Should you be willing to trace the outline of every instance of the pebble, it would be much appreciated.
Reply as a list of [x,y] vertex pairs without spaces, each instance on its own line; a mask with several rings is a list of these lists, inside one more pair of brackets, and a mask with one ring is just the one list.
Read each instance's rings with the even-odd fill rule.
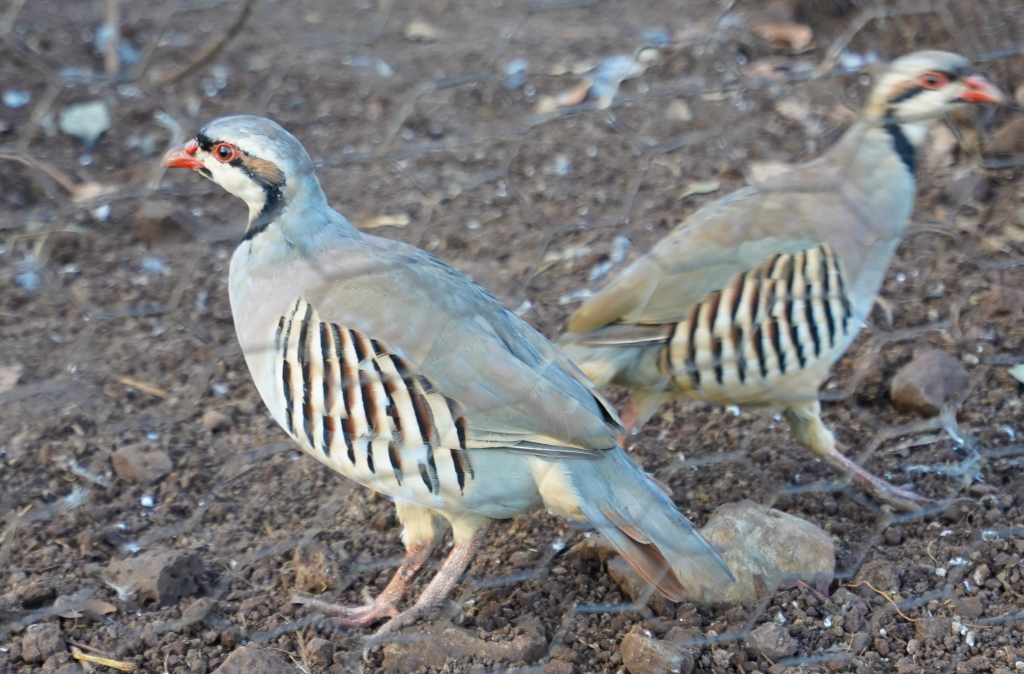
[[112,584],[135,596],[139,602],[151,601],[161,606],[169,606],[178,602],[181,598],[193,595],[199,591],[199,579],[203,573],[203,564],[199,555],[192,551],[178,550],[155,550],[134,557],[111,563],[108,573]]
[[110,128],[111,122],[109,110],[105,102],[100,100],[70,105],[61,112],[58,119],[58,126],[62,132],[82,139],[87,148],[93,148],[100,135]]
[[296,671],[294,667],[272,651],[260,648],[252,644],[248,644],[234,650],[212,674],[278,674],[285,672]]
[[217,410],[208,410],[202,415],[201,424],[205,430],[212,433],[228,429],[231,425],[231,419],[225,414]]
[[13,109],[17,109],[26,105],[31,101],[32,97],[31,93],[26,90],[13,90],[5,90],[2,95],[2,99],[6,107]]
[[687,649],[674,643],[660,641],[639,632],[633,632],[624,637],[620,646],[623,664],[630,674],[691,674],[695,662]]
[[934,349],[917,352],[911,361],[898,370],[891,383],[890,396],[894,406],[900,411],[906,413],[917,413],[927,417],[937,416],[943,406],[953,402],[960,393],[967,387],[969,379],[968,373],[957,359],[943,351]]
[[158,482],[172,470],[171,458],[164,451],[146,451],[137,446],[131,445],[118,449],[111,457],[114,470],[119,477],[130,479],[141,485],[149,485]]
[[66,652],[67,648],[61,635],[59,626],[51,623],[42,623],[29,627],[22,642],[22,659],[27,663],[42,663],[57,653]]

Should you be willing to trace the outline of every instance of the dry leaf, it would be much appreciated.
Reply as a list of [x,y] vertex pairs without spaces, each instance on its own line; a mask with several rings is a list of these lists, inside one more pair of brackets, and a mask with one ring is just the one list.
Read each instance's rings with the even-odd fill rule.
[[537,114],[548,114],[562,107],[567,107],[581,103],[586,97],[594,81],[588,77],[572,88],[564,91],[554,96],[541,96],[538,100],[535,110]]
[[64,618],[71,619],[83,617],[84,612],[99,615],[104,615],[118,611],[117,607],[109,603],[94,597],[88,598],[81,602],[75,595],[59,597],[54,603],[52,609],[55,614]]
[[418,18],[410,22],[405,28],[404,35],[407,40],[425,42],[434,42],[439,40],[443,34],[439,29],[422,19]]
[[795,53],[804,52],[810,45],[813,38],[813,31],[809,26],[801,24],[782,22],[766,22],[754,26],[752,29],[754,33],[776,46],[784,47]]
[[0,367],[0,394],[4,393],[14,388],[18,381],[23,370],[23,365],[19,363]]
[[691,182],[681,191],[677,198],[682,199],[695,194],[706,194],[716,192],[721,186],[721,181],[715,177],[704,181]]
[[370,219],[360,225],[359,229],[370,229],[387,226],[400,227],[406,227],[411,221],[409,215],[404,213],[397,214],[384,214]]

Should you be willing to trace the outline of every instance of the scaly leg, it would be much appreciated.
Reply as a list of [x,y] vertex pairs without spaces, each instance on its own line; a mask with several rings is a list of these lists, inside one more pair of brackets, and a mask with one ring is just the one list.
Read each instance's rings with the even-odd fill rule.
[[442,566],[413,606],[397,615],[378,629],[374,636],[374,642],[402,628],[414,623],[434,608],[444,603],[450,591],[459,581],[482,542],[487,525],[487,520],[483,520],[471,535],[460,541],[459,531],[455,532],[456,543]]
[[820,419],[820,403],[816,400],[812,403],[806,403],[788,408],[782,412],[799,443],[840,471],[850,474],[856,483],[875,498],[899,510],[906,511],[915,511],[930,501],[910,491],[896,487],[885,480],[866,470],[840,451],[833,435]]
[[397,607],[435,545],[435,517],[432,511],[406,502],[396,501],[397,516],[404,526],[402,534],[407,553],[401,565],[387,586],[373,602],[362,606],[349,606],[334,604],[310,598],[297,597],[294,601],[339,617],[333,619],[337,625],[349,627],[361,627],[366,626],[382,618],[401,615]]
[[399,615],[398,605],[410,586],[433,546],[431,540],[417,542],[410,546],[401,565],[387,586],[372,603],[361,606],[350,606],[335,604],[311,598],[297,597],[294,601],[339,617],[333,619],[337,625],[349,627],[363,627],[386,617],[394,617]]

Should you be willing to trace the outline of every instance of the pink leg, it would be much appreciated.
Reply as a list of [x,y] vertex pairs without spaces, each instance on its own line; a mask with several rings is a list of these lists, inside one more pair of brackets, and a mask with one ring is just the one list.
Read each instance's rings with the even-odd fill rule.
[[333,620],[339,625],[349,627],[363,627],[385,617],[394,617],[400,615],[397,606],[411,585],[433,545],[432,539],[414,542],[409,548],[401,565],[389,583],[373,603],[362,606],[348,606],[333,604],[310,598],[297,597],[294,603],[300,603],[339,617]]
[[837,443],[828,454],[821,455],[824,460],[838,469],[850,474],[855,482],[875,498],[899,510],[910,512],[918,510],[931,500],[907,490],[895,486],[883,479],[866,470],[841,452]]
[[815,400],[786,408],[782,413],[790,425],[798,442],[835,468],[850,475],[858,485],[877,499],[899,510],[915,512],[930,501],[907,490],[895,487],[883,479],[867,471],[840,451],[833,435],[823,423],[820,417],[820,403]]
[[465,542],[455,545],[442,566],[413,606],[397,615],[378,629],[374,636],[374,641],[378,641],[383,637],[394,633],[403,627],[413,624],[432,609],[444,603],[449,593],[458,582],[481,544],[487,527],[486,522]]

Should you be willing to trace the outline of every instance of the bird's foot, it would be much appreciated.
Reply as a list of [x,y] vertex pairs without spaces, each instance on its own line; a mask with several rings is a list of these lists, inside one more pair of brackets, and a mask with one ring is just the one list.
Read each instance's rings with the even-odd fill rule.
[[392,619],[400,615],[397,605],[402,596],[386,596],[387,593],[382,593],[377,599],[367,604],[359,606],[353,606],[334,604],[311,598],[301,597],[294,597],[293,602],[305,605],[333,616],[330,622],[343,627],[364,627],[384,618],[391,617]]
[[911,491],[896,486],[866,470],[837,449],[833,448],[831,453],[824,458],[835,467],[850,474],[855,482],[873,497],[897,510],[908,512],[914,512],[931,503],[931,499],[918,495]]

